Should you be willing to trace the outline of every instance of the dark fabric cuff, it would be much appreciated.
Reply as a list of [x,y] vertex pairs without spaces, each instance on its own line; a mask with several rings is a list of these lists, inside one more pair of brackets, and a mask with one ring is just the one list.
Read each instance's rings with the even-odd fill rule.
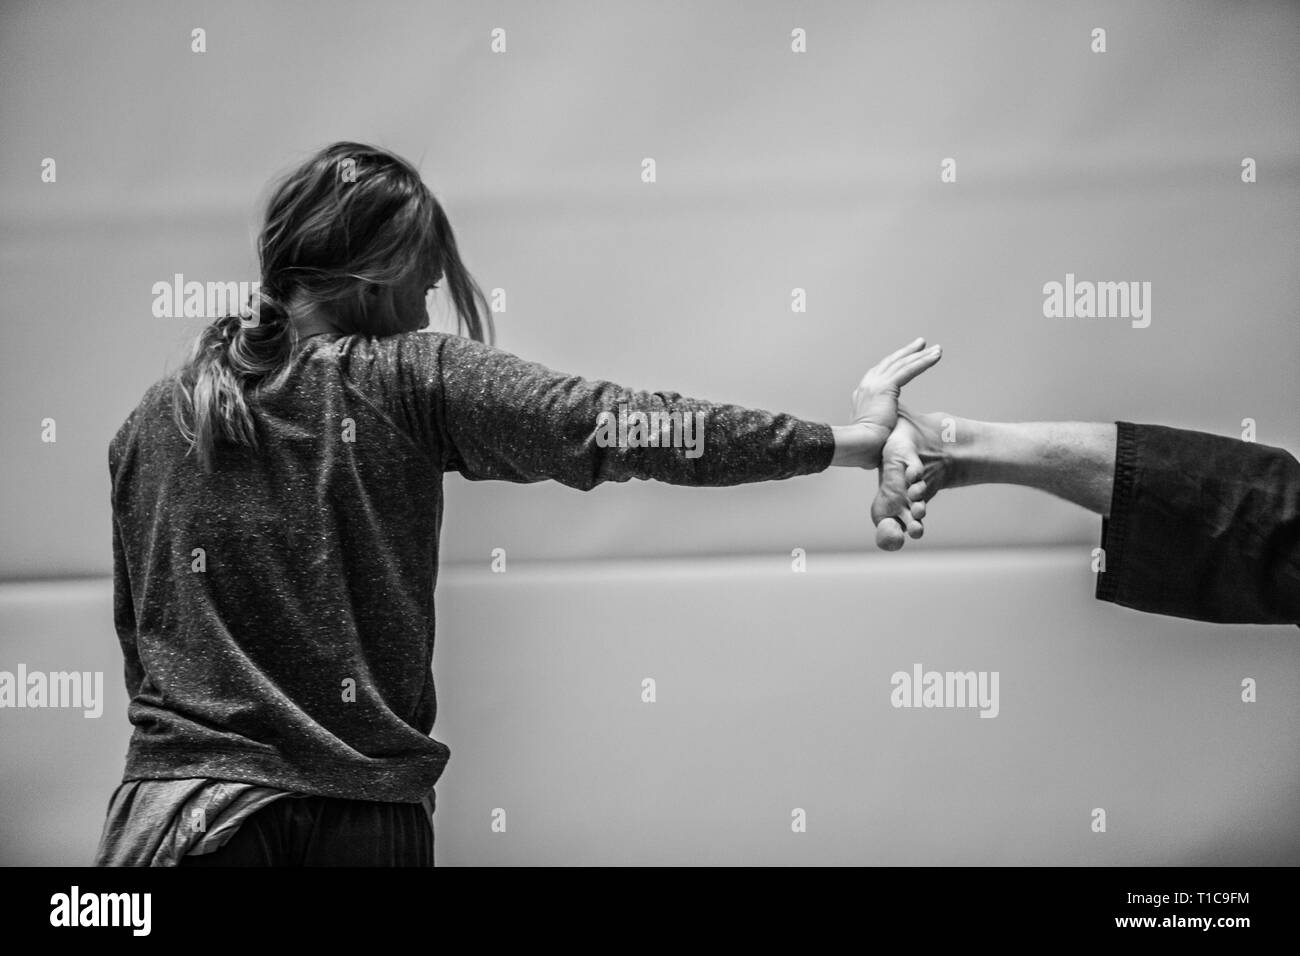
[[1115,467],[1109,517],[1103,518],[1100,545],[1103,551],[1105,570],[1098,573],[1095,595],[1097,599],[1112,602],[1116,601],[1124,566],[1125,545],[1131,528],[1130,517],[1138,467],[1138,451],[1137,428],[1133,423],[1118,421]]
[[1144,612],[1218,623],[1300,624],[1300,463],[1283,449],[1208,433],[1157,425],[1117,422],[1117,446],[1110,516],[1103,522],[1101,544],[1105,552],[1105,570],[1098,573],[1096,598]]
[[833,429],[829,424],[817,422],[806,422],[801,425],[800,438],[807,443],[808,452],[798,473],[806,475],[819,473],[828,469],[834,457],[836,444]]

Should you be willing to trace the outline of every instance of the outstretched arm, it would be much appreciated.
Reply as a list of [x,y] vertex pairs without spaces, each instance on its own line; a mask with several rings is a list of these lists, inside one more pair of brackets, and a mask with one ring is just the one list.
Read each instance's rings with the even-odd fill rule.
[[[943,414],[916,415],[903,411],[907,420],[899,438],[905,440],[888,446],[892,462],[901,455],[903,466],[913,462],[923,466],[922,480],[929,486],[928,498],[942,488],[987,484],[1013,484],[1042,490],[1106,517],[1110,512],[1115,468],[1117,426],[1113,423],[1057,422],[1006,423],[971,420]],[[906,441],[910,430],[912,454],[908,453]]]
[[1224,623],[1300,623],[1300,462],[1286,450],[1195,431],[1122,422],[985,423],[942,414],[915,415],[901,408],[898,425],[882,452],[881,483],[873,513],[877,518],[877,544],[890,551],[903,543],[902,528],[883,515],[901,500],[920,508],[942,488],[991,483],[1014,484],[1043,490],[1102,515],[1104,570],[1098,575],[1097,597],[1142,611]]
[[550,479],[584,491],[606,481],[653,480],[680,485],[719,486],[778,479],[818,472],[832,465],[873,468],[879,463],[880,449],[897,419],[897,397],[902,386],[939,360],[939,349],[925,349],[921,338],[887,357],[866,375],[854,393],[855,413],[851,425],[831,426],[783,414],[688,398],[671,391],[636,391],[610,382],[557,372],[494,347],[454,336],[412,336],[413,364],[417,369],[416,393],[430,425],[432,452],[442,459],[444,470],[456,470],[468,478],[528,482]]

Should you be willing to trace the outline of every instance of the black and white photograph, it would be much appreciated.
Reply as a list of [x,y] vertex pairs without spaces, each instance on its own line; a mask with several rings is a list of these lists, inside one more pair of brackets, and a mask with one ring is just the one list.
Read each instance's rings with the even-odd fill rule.
[[857,870],[837,883],[881,886],[880,911],[930,913],[909,889],[930,878],[1000,888],[1079,885],[1053,929],[1240,945],[1265,926],[1259,880],[1300,863],[1300,2],[1258,1],[448,0],[6,0],[0,8],[0,880],[27,885],[30,903],[4,902],[5,922],[91,939],[194,939],[186,902],[204,886],[233,933],[252,919],[235,899],[328,885],[417,901],[493,870],[545,891],[598,868],[608,888],[642,870],[742,871]]

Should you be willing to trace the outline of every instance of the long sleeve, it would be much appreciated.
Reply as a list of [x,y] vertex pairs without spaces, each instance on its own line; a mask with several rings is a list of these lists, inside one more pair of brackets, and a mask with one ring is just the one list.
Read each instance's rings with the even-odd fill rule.
[[1116,464],[1111,512],[1101,531],[1107,569],[1098,576],[1096,598],[1143,611],[1212,622],[1300,625],[1300,461],[1282,449],[1194,431],[1118,421]]
[[137,694],[144,679],[144,674],[138,653],[136,619],[128,569],[118,517],[114,506],[112,522],[113,578],[114,624],[124,659],[123,675],[129,701]]
[[450,335],[439,336],[436,391],[431,403],[445,450],[444,470],[454,470],[473,480],[494,479],[528,483],[550,479],[584,491],[606,481],[653,480],[679,485],[720,486],[779,479],[819,472],[829,467],[835,449],[831,426],[781,414],[687,398],[670,391],[635,391],[613,383],[560,373],[492,346]]

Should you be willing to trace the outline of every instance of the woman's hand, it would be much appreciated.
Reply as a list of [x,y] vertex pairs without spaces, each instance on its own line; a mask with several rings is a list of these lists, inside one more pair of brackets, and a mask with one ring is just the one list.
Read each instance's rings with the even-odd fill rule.
[[902,386],[938,362],[941,356],[941,347],[937,345],[927,349],[924,338],[919,338],[883,359],[866,373],[853,393],[854,411],[853,425],[836,427],[836,452],[832,464],[847,465],[872,469],[879,467],[882,447],[898,420],[898,401]]

